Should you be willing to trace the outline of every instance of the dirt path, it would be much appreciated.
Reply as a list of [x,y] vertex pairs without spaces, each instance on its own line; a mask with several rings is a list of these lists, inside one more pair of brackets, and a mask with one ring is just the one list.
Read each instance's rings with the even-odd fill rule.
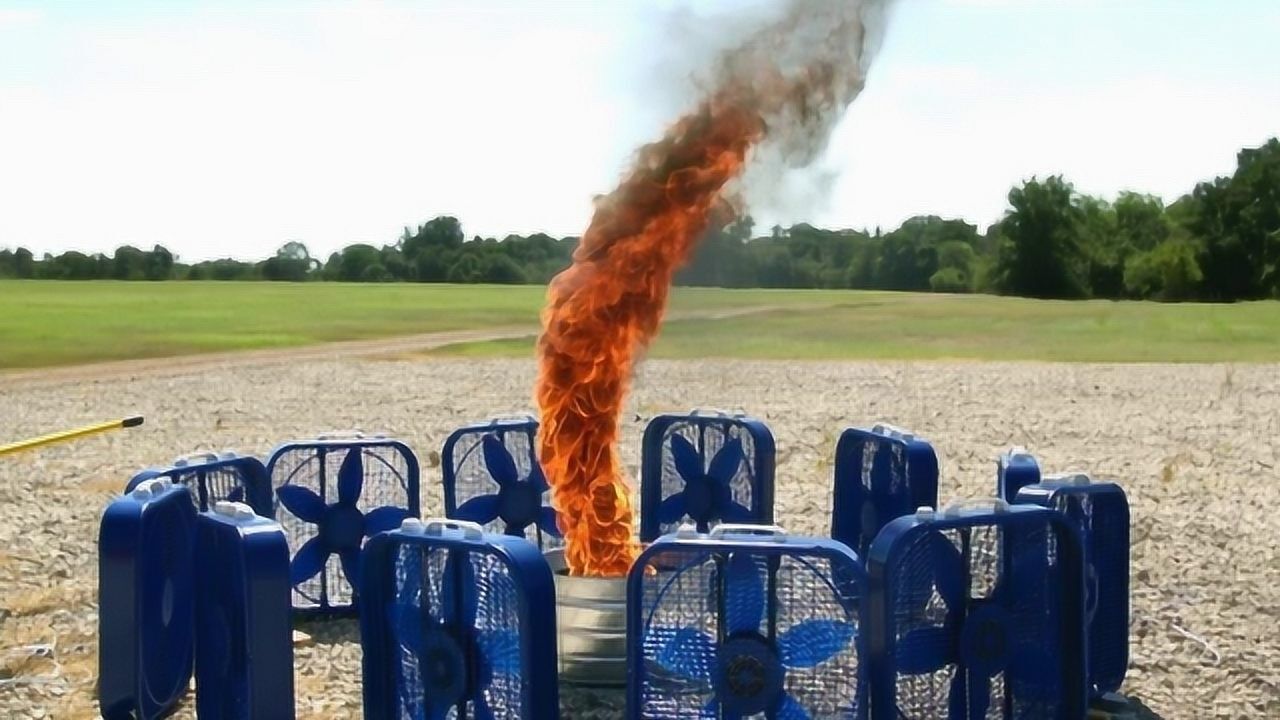
[[[124,377],[181,375],[208,369],[267,365],[354,357],[383,356],[421,352],[457,344],[536,337],[541,329],[535,325],[518,325],[335,342],[306,346],[220,352],[164,357],[153,357],[47,368],[0,371],[0,389],[19,386],[24,387],[80,381],[94,381]],[[721,319],[767,313],[783,309],[796,309],[790,306],[754,306],[710,311],[670,312],[666,321]]]

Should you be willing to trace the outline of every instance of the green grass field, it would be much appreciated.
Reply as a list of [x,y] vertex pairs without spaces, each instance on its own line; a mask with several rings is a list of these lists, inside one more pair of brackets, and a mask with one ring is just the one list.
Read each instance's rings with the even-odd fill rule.
[[[1280,361],[1280,302],[1223,305],[1037,301],[1012,298],[848,291],[801,291],[677,289],[671,310],[681,312],[748,307],[764,308],[764,313],[721,320],[687,319],[668,322],[650,355],[675,358],[728,357],[795,359],[932,359],[1195,362]],[[544,295],[543,287],[354,284],[210,283],[185,282],[151,283],[0,281],[0,368],[28,368],[130,358],[165,356],[223,350],[297,346],[320,342],[486,327],[536,326]],[[452,356],[530,356],[533,340],[457,344],[433,353]]]

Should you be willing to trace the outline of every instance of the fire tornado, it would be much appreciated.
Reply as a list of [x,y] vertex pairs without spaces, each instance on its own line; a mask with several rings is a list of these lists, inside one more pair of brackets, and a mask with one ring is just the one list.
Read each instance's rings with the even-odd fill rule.
[[542,415],[537,445],[566,541],[565,556],[571,574],[610,577],[625,575],[637,553],[630,488],[622,473],[617,448],[620,415],[638,354],[649,345],[661,326],[674,273],[688,260],[698,240],[715,225],[733,219],[734,185],[752,160],[754,150],[768,146],[794,167],[806,166],[824,147],[832,129],[863,86],[867,61],[868,27],[873,27],[886,6],[882,0],[831,2],[795,1],[789,4],[782,16],[718,58],[713,86],[692,112],[675,122],[660,141],[643,147],[617,188],[597,202],[594,215],[574,253],[572,265],[550,282],[538,348],[539,372],[534,393]]

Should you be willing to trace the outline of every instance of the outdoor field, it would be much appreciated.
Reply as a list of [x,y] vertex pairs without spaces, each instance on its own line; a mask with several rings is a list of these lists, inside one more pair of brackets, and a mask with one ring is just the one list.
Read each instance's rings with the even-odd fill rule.
[[[856,359],[946,359],[1120,362],[1260,362],[1280,360],[1280,302],[1261,302],[1214,305],[1100,301],[1042,301],[1008,297],[829,290],[744,290],[677,288],[673,293],[668,320],[650,355],[661,358]],[[328,342],[462,331],[484,336],[487,329],[503,339],[436,346],[433,353],[473,356],[530,357],[546,290],[540,286],[396,284],[167,282],[157,283],[5,281],[0,282],[0,369],[31,368],[223,351],[289,348]]]

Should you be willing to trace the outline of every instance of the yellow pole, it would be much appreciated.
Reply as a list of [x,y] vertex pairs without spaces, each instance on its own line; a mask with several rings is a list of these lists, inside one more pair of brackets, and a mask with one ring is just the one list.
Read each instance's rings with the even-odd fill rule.
[[18,452],[29,449],[115,429],[134,427],[143,424],[144,418],[140,415],[96,424],[49,434],[0,446],[0,456]]

